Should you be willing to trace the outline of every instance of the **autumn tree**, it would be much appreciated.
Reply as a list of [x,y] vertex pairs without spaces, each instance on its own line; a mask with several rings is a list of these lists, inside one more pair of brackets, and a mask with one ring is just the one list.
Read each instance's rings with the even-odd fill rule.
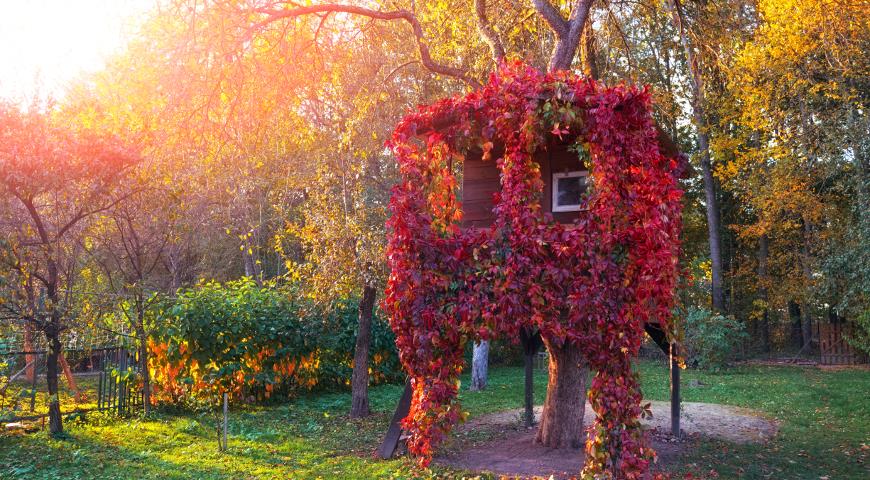
[[[149,179],[137,179],[131,174],[131,183],[138,186],[139,191],[125,201],[109,209],[93,226],[87,233],[87,238],[82,246],[102,274],[104,297],[113,300],[114,312],[123,319],[123,323],[135,336],[142,385],[144,414],[149,414],[151,406],[151,378],[149,364],[148,340],[153,334],[153,309],[167,291],[172,280],[166,268],[168,248],[173,239],[175,216],[171,209],[175,206],[172,199],[177,197],[170,188],[149,185]],[[148,175],[154,172],[139,171],[136,176]]]
[[131,193],[123,184],[127,172],[137,161],[137,152],[119,140],[61,124],[53,119],[50,105],[31,105],[28,109],[5,103],[0,106],[0,191],[8,208],[3,209],[1,222],[4,237],[10,240],[12,251],[10,268],[15,272],[12,282],[14,286],[11,303],[20,317],[31,323],[46,336],[48,348],[46,377],[49,397],[49,422],[51,434],[63,432],[58,394],[58,359],[62,349],[61,336],[75,320],[73,305],[83,253],[80,244],[87,226],[95,216],[121,204]]
[[744,245],[759,251],[755,276],[750,282],[760,287],[759,305],[763,319],[769,308],[788,311],[798,344],[810,349],[814,318],[828,315],[822,304],[838,305],[841,313],[860,313],[860,299],[852,310],[847,299],[861,298],[848,293],[849,286],[863,284],[843,281],[847,278],[860,279],[856,261],[842,262],[849,251],[861,258],[856,233],[867,210],[867,159],[866,155],[868,88],[866,77],[870,31],[866,6],[849,2],[796,0],[785,2],[759,2],[758,9],[763,22],[737,53],[728,71],[728,89],[719,111],[731,132],[715,146],[722,152],[734,152],[716,173],[739,199],[746,217],[736,228]]

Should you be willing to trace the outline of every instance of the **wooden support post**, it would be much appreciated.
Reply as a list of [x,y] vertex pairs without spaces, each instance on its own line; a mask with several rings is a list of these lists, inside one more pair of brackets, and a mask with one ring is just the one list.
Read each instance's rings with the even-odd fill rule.
[[670,343],[670,386],[671,408],[671,429],[673,437],[680,438],[680,369],[676,354],[676,343]]
[[401,426],[401,421],[408,415],[410,408],[412,393],[411,381],[410,378],[406,380],[404,391],[400,399],[389,426],[383,441],[378,450],[378,456],[384,460],[392,458],[399,443],[402,431]]
[[222,442],[222,450],[225,451],[227,450],[227,441],[228,419],[228,394],[223,392],[223,419]]
[[97,407],[98,411],[101,411],[103,406],[102,401],[103,403],[103,392],[105,373],[104,371],[99,372],[98,381],[97,403]]

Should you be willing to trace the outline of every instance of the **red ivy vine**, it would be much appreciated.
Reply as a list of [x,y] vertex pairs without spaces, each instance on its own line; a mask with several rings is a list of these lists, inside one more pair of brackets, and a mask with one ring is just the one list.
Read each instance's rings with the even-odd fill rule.
[[[502,336],[517,338],[521,326],[536,326],[549,340],[579,342],[595,375],[588,398],[596,414],[589,436],[583,477],[640,478],[655,455],[645,444],[639,424],[641,393],[630,363],[641,345],[645,321],[668,322],[676,280],[682,193],[677,182],[678,162],[660,154],[648,90],[624,86],[610,88],[567,72],[544,74],[519,62],[504,65],[483,89],[417,109],[400,123],[388,145],[398,158],[402,179],[392,193],[388,259],[391,270],[384,305],[396,334],[400,358],[413,382],[413,402],[404,424],[411,433],[409,448],[427,465],[433,450],[462,415],[456,400],[465,342]],[[591,192],[574,226],[558,224],[540,208],[543,185],[533,152],[545,147],[547,135],[570,136],[589,155]],[[504,145],[504,155],[494,160],[501,171],[501,191],[495,195],[496,222],[487,229],[460,229],[461,210],[452,160],[476,145],[488,159],[495,143]]]

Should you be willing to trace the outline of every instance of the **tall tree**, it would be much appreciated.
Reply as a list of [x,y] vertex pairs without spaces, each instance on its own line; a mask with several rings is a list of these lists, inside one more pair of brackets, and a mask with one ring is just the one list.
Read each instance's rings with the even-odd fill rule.
[[679,34],[690,75],[689,80],[692,94],[691,101],[693,118],[697,132],[697,144],[704,185],[711,267],[711,285],[712,307],[719,312],[726,312],[725,295],[723,281],[723,269],[720,209],[717,194],[718,187],[714,177],[711,156],[707,110],[707,103],[701,66],[689,33],[689,25],[680,0],[672,0],[671,9],[673,23]]
[[157,188],[153,185],[148,185],[150,172],[140,171],[136,178],[132,174],[130,182],[139,185],[139,191],[124,202],[111,208],[87,233],[87,238],[82,245],[102,272],[106,297],[115,299],[114,308],[122,317],[125,325],[136,337],[139,368],[143,389],[143,408],[146,415],[151,412],[151,378],[149,364],[148,340],[152,334],[153,306],[161,298],[160,293],[167,291],[171,278],[165,268],[167,251],[173,236],[173,222],[177,221],[173,212],[173,198],[178,198],[167,188]]
[[745,216],[734,228],[747,245],[766,244],[766,262],[759,258],[759,283],[770,307],[788,312],[798,346],[811,348],[813,320],[827,313],[822,304],[843,305],[840,300],[849,296],[842,278],[855,262],[843,262],[843,255],[854,243],[848,226],[859,220],[852,212],[867,212],[861,185],[867,185],[866,156],[861,146],[868,133],[867,109],[870,101],[866,72],[870,63],[866,48],[870,43],[870,25],[866,6],[850,2],[809,0],[789,0],[784,2],[758,1],[758,12],[763,21],[754,31],[751,40],[741,45],[727,71],[729,82],[719,111],[731,128],[716,149],[735,153],[717,171],[727,188],[741,201]]

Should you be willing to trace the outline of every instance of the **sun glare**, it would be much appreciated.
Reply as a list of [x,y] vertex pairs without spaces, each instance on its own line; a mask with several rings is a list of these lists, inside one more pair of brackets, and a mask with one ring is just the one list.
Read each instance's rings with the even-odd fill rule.
[[25,99],[37,94],[59,97],[71,80],[83,73],[100,69],[107,57],[121,49],[126,39],[135,27],[139,18],[154,4],[156,0],[0,0],[0,97]]

